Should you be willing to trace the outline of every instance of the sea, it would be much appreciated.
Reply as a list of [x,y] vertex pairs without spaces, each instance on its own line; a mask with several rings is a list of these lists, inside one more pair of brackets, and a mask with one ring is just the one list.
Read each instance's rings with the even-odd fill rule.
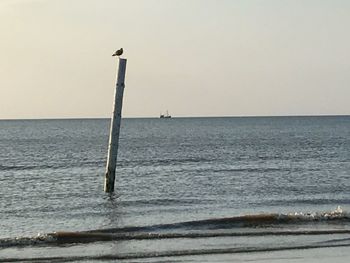
[[350,262],[350,116],[293,116],[287,117],[226,117],[194,118],[122,118],[114,194],[104,193],[104,181],[110,123],[110,119],[0,120],[0,262],[234,262]]

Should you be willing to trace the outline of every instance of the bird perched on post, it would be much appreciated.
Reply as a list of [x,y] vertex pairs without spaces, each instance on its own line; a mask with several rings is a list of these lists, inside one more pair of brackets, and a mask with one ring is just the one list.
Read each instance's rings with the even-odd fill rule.
[[123,54],[123,48],[120,48],[120,49],[114,52],[115,53],[111,55],[113,56],[119,56]]

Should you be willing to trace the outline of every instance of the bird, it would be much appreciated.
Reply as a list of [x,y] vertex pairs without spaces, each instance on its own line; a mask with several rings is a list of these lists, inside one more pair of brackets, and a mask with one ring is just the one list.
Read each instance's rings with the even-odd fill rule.
[[119,56],[123,54],[123,48],[120,48],[120,49],[114,52],[115,53],[111,55],[113,56]]

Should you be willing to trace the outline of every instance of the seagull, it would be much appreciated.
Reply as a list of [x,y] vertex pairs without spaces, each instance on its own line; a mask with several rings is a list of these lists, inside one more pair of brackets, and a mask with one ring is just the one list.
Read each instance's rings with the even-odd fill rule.
[[123,54],[123,48],[120,49],[114,52],[115,53],[111,55],[113,56],[119,56]]

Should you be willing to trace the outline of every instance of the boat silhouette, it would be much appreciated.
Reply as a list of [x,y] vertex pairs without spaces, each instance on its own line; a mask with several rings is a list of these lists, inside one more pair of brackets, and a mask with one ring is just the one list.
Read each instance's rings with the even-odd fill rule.
[[167,109],[166,114],[162,114],[161,112],[160,117],[161,118],[171,118],[171,114],[170,116]]

